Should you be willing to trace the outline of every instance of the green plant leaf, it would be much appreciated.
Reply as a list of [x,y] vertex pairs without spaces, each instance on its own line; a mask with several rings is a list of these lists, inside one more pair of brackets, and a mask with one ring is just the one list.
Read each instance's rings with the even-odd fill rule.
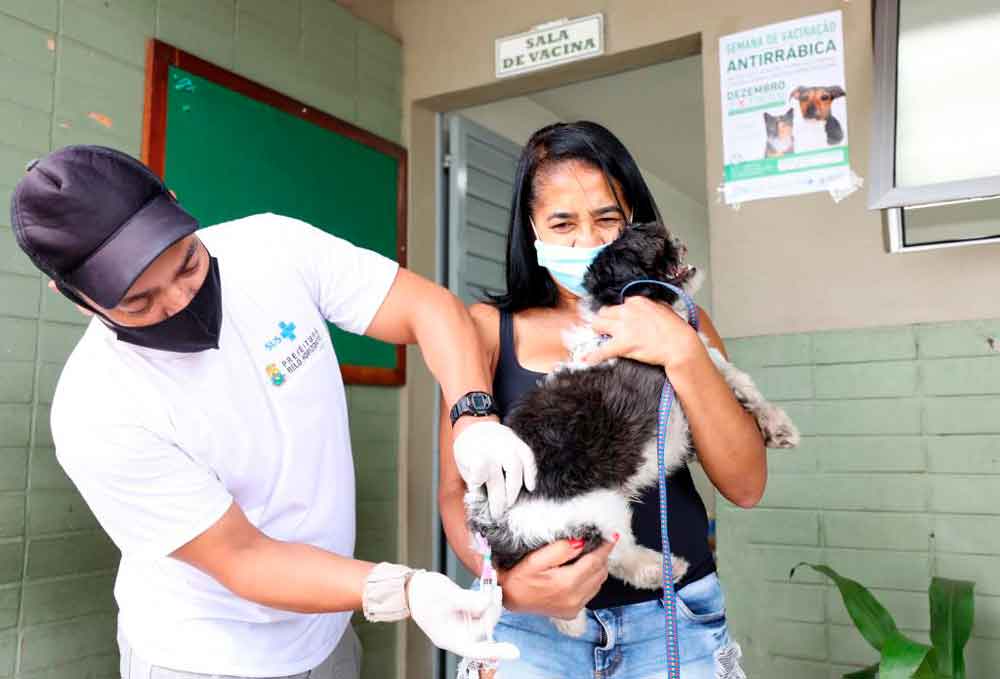
[[815,565],[802,562],[792,569],[790,577],[794,576],[795,571],[799,566],[805,565],[833,580],[839,590],[848,613],[861,634],[872,647],[881,653],[887,639],[898,630],[893,618],[888,612],[867,589],[855,581],[841,576],[826,565]]
[[843,679],[877,679],[878,676],[879,664],[875,664],[863,669],[843,675]]
[[940,678],[935,669],[937,665],[936,653],[934,648],[931,648],[924,661],[914,674],[912,679],[940,679]]
[[879,679],[912,679],[917,671],[924,665],[931,647],[907,638],[897,631],[890,635],[885,641],[879,666]]
[[974,583],[969,581],[953,580],[934,577],[929,588],[931,623],[931,638],[935,651],[937,675],[943,679],[965,679],[964,648],[971,635],[974,615]]

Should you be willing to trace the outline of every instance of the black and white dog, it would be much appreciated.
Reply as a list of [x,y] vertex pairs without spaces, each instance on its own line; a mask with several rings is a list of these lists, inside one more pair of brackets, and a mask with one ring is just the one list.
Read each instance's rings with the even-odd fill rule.
[[[579,360],[602,342],[586,325],[566,335],[572,360],[557,367],[511,409],[505,421],[534,451],[538,471],[535,491],[523,491],[516,502],[498,519],[491,518],[484,489],[468,493],[465,500],[471,530],[482,534],[490,544],[494,565],[509,569],[530,551],[562,538],[584,538],[586,553],[617,532],[621,538],[609,556],[609,573],[638,588],[660,589],[662,554],[637,543],[631,529],[630,502],[658,480],[656,445],[659,400],[666,375],[662,368],[626,359],[614,359],[589,368]],[[634,281],[645,279],[669,282],[693,295],[703,276],[695,268],[682,264],[686,249],[659,223],[633,225],[600,253],[590,267],[583,283],[590,296],[580,303],[584,320],[602,307],[621,303],[624,286]],[[735,368],[714,348],[707,351],[744,408],[754,415],[769,447],[788,448],[797,445],[800,435],[785,413],[765,400],[748,375]],[[669,424],[665,463],[668,476],[694,457],[688,426],[677,400]],[[671,305],[686,319],[685,303],[673,291],[655,284],[630,285],[626,295],[639,294]],[[585,627],[584,611],[574,621],[552,620],[562,632],[577,637]],[[684,576],[688,563],[672,555],[675,581]]]

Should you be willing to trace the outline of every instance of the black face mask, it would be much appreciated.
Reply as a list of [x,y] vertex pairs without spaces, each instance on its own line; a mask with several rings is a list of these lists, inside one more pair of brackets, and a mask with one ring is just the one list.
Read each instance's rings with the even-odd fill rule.
[[149,326],[133,327],[110,324],[119,340],[144,347],[180,353],[191,353],[218,348],[222,317],[220,273],[217,258],[210,257],[209,271],[201,287],[185,308],[164,320]]

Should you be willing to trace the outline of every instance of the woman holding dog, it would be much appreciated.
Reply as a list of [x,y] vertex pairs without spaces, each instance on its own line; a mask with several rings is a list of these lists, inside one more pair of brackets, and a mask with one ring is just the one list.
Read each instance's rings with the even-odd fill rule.
[[[659,210],[631,154],[611,132],[593,122],[546,126],[529,139],[517,166],[508,240],[505,294],[471,308],[494,379],[494,394],[502,418],[514,402],[568,355],[562,333],[580,323],[578,307],[584,272],[601,247],[615,240],[631,224],[661,220]],[[636,589],[606,573],[611,542],[582,556],[584,541],[560,540],[533,552],[500,576],[506,610],[494,636],[519,646],[521,659],[501,665],[504,679],[598,676],[613,678],[661,677],[665,666],[664,617],[660,591]],[[592,322],[594,330],[611,338],[586,359],[593,364],[618,356],[664,367],[688,419],[698,459],[718,491],[737,506],[752,507],[761,499],[767,479],[763,439],[752,417],[739,405],[694,330],[671,309],[642,297],[630,297],[623,305],[603,308]],[[732,649],[727,630],[723,597],[709,543],[707,515],[686,466],[669,478],[669,534],[673,553],[689,562],[688,570],[676,586],[682,679],[711,679],[743,676],[723,669],[716,656]],[[450,545],[469,570],[478,574],[482,562],[471,546],[463,505],[465,486],[454,463],[450,427],[441,426],[440,511]],[[659,551],[661,543],[658,491],[654,484],[633,507],[633,531],[639,543]],[[559,633],[548,617],[571,619],[584,607],[588,610],[586,632],[575,638]],[[712,345],[725,354],[723,343],[707,314],[699,308],[700,327]]]

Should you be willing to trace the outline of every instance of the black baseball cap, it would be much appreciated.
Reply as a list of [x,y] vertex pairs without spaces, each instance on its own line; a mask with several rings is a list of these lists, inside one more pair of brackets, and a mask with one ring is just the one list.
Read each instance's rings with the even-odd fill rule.
[[80,291],[104,308],[114,308],[146,268],[166,249],[198,228],[198,222],[175,201],[160,178],[141,162],[122,152],[101,146],[77,145],[59,149],[28,165],[25,176],[18,182],[11,199],[11,223],[18,244],[38,268],[54,280],[65,293],[68,289]]

